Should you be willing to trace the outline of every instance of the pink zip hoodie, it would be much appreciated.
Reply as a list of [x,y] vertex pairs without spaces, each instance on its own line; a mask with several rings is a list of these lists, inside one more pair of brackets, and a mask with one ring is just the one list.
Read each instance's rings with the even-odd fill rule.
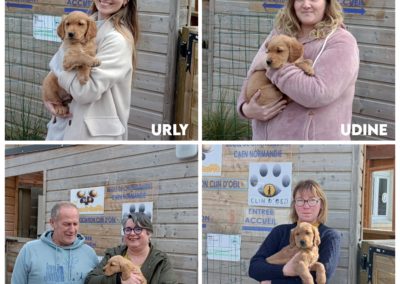
[[[252,123],[253,135],[253,140],[350,140],[350,136],[341,134],[341,124],[345,130],[352,120],[352,106],[355,90],[355,85],[359,68],[359,52],[356,40],[344,27],[340,27],[326,39],[315,39],[311,38],[301,41],[304,46],[304,58],[313,60],[315,76],[307,76],[302,70],[290,63],[285,64],[282,68],[275,70],[269,69],[265,75],[285,94],[293,100],[286,107],[282,112],[270,120],[265,122],[253,119]],[[264,60],[266,50],[265,45],[277,32],[273,30],[259,50],[253,61],[243,84],[237,107],[239,114],[245,118],[242,112],[242,106],[245,101],[245,92],[249,76],[256,70],[256,66],[261,66],[260,61]]]

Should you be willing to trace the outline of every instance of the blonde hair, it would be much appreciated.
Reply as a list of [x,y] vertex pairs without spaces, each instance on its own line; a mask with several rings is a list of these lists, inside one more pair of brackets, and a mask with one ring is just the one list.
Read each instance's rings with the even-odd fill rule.
[[309,191],[315,196],[319,198],[321,203],[321,208],[317,218],[317,221],[322,224],[324,224],[325,223],[327,219],[328,205],[326,196],[323,190],[320,185],[316,182],[312,180],[304,180],[306,181],[301,181],[297,184],[292,193],[292,202],[291,206],[290,217],[292,222],[297,222],[298,220],[298,215],[295,208],[295,199],[296,195],[298,192],[303,193],[301,192]]
[[[110,18],[116,30],[122,34],[126,38],[130,41],[133,49],[132,59],[132,63],[135,68],[136,62],[136,46],[139,39],[139,33],[138,10],[137,0],[128,0],[126,5],[122,6],[120,10],[113,14]],[[93,2],[90,11],[91,15],[98,11],[94,1]]]
[[[343,24],[343,15],[342,8],[338,0],[326,0],[326,5],[324,15],[324,17],[321,22],[317,23],[314,27],[314,29],[310,32],[310,36],[319,39],[325,38],[332,30],[334,30]],[[299,20],[296,15],[294,7],[295,0],[288,0],[285,5],[284,8],[279,11],[275,19],[275,28],[281,33],[291,36],[296,37],[301,30],[301,24]]]

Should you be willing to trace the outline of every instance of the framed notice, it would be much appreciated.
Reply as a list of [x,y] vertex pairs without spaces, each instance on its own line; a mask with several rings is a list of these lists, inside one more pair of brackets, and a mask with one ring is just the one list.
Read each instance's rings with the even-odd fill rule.
[[70,192],[70,202],[74,203],[78,208],[80,214],[104,214],[104,186],[99,187],[84,188],[76,189],[72,189]]
[[270,163],[249,163],[249,177],[248,183],[249,187],[248,196],[248,204],[251,206],[259,206],[282,207],[290,207],[291,199],[292,173],[292,163],[288,162],[285,163],[274,162]]
[[45,15],[34,14],[33,17],[33,36],[35,39],[42,40],[57,42],[61,42],[61,40],[57,34],[57,28],[59,24],[61,21],[61,17],[57,16]]
[[206,144],[202,145],[202,170],[203,176],[221,176],[222,162],[222,145],[215,145]]
[[215,260],[236,261],[240,261],[241,236],[239,235],[212,234],[207,234],[207,258],[210,259]]
[[[130,214],[137,213],[143,213],[149,216],[151,221],[152,221],[153,211],[153,202],[139,202],[135,203],[126,203],[122,204],[122,219]],[[121,235],[123,235],[122,226],[121,228]]]

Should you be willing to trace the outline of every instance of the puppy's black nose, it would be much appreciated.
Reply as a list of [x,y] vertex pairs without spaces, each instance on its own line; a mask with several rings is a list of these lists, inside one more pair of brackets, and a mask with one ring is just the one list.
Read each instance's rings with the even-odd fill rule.
[[306,244],[307,243],[303,240],[302,241],[301,239],[300,244],[303,248]]
[[266,60],[267,65],[270,66],[272,64],[272,60]]
[[74,36],[74,32],[69,32],[68,35],[69,38],[73,38]]

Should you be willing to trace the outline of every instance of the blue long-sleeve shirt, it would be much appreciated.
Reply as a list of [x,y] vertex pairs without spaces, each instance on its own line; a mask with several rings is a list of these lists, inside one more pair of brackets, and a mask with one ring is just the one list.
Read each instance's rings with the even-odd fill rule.
[[[300,277],[288,277],[283,275],[283,265],[273,265],[266,262],[266,258],[276,253],[289,244],[291,229],[295,228],[297,224],[286,224],[275,227],[269,234],[250,262],[249,271],[249,276],[257,281],[270,280],[274,284],[287,283],[285,284],[297,283],[301,284],[302,282]],[[340,240],[341,238],[339,232],[322,224],[320,224],[318,228],[320,234],[321,242],[319,249],[319,257],[318,261],[322,263],[325,267],[327,280],[331,278],[339,262],[340,246]],[[315,277],[315,273],[313,273],[314,279]]]

